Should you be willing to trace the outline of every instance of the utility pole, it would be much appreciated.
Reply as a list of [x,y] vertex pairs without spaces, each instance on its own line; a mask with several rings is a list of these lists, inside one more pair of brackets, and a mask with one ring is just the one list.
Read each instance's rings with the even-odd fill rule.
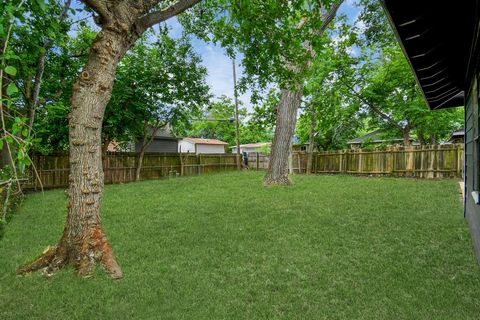
[[239,127],[239,119],[238,98],[238,94],[237,89],[236,76],[235,59],[232,59],[233,71],[234,93],[235,110],[236,132],[236,154],[237,170],[241,170],[240,146]]

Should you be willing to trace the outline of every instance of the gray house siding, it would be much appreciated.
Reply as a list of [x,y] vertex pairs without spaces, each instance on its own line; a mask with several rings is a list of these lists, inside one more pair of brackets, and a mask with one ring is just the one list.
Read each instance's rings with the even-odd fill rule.
[[[152,142],[148,147],[146,151],[147,152],[161,152],[174,153],[178,152],[178,140],[176,139],[161,139],[156,138]],[[141,147],[141,143],[137,142],[135,145],[135,152],[139,152]]]
[[465,211],[464,213],[471,231],[472,238],[478,261],[480,264],[480,206],[479,202],[480,182],[479,162],[480,144],[479,138],[480,133],[479,122],[478,90],[477,79],[479,75],[477,71],[471,82],[471,87],[466,98],[465,111],[465,176],[464,180],[465,186]]

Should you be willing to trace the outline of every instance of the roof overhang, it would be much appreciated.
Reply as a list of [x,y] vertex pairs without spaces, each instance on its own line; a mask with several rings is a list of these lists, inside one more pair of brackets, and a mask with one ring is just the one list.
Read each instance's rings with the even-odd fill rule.
[[472,70],[477,66],[478,46],[477,42],[478,34],[479,0],[469,0],[456,2],[432,0],[380,0],[400,44],[414,72],[417,81],[430,108],[435,109],[464,106],[465,92],[468,88]]

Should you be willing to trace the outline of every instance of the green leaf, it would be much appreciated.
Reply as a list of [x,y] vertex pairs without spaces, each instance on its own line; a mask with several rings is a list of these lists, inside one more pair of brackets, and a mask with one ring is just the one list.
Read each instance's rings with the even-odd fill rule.
[[17,59],[15,60],[20,60],[21,58],[19,56],[12,53],[6,53],[5,56],[6,59],[8,60]]
[[23,160],[25,156],[25,155],[22,149],[19,149],[17,155],[17,159],[19,160]]
[[19,91],[18,90],[18,89],[16,85],[14,84],[16,83],[11,82],[7,87],[6,91],[7,95],[11,96]]
[[22,135],[25,137],[29,136],[28,135],[28,131],[25,127],[22,131]]
[[18,164],[18,169],[19,173],[23,174],[25,170],[25,163],[23,161],[19,161]]
[[12,126],[12,134],[17,134],[17,133],[19,130],[19,125],[16,123],[15,122]]
[[4,142],[3,140],[0,140],[0,151],[3,150]]
[[8,67],[5,67],[4,71],[8,74],[14,76],[17,74],[17,69],[15,67],[11,66],[6,66]]
[[36,0],[36,1],[38,5],[41,9],[43,11],[47,10],[46,9],[46,5],[44,1],[45,0]]
[[24,161],[23,161],[27,166],[32,164],[32,162],[30,158],[29,157],[25,157]]

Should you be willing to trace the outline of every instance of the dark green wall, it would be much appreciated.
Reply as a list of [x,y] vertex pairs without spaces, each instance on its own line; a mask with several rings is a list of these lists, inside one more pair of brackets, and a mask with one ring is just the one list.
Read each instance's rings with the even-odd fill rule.
[[478,262],[480,263],[480,204],[478,204],[480,193],[480,174],[479,170],[480,162],[479,163],[480,144],[478,94],[479,95],[477,81],[479,75],[478,73],[473,76],[466,98],[465,111],[465,218],[467,219],[470,229]]

